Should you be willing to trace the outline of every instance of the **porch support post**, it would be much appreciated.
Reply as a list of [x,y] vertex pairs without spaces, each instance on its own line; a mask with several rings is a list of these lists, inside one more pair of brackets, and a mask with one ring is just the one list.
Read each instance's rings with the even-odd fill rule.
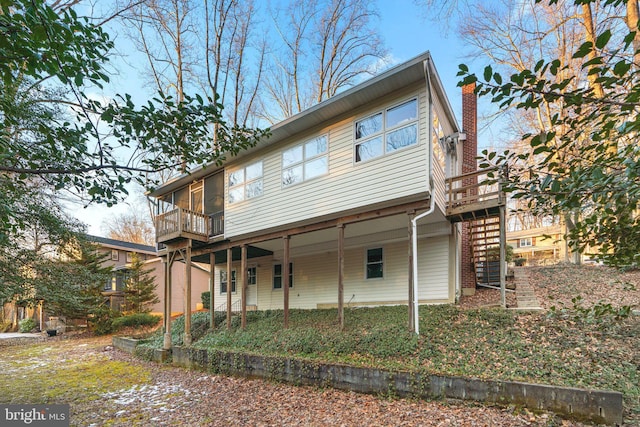
[[502,204],[499,208],[499,219],[500,241],[500,253],[499,257],[500,261],[500,268],[499,270],[500,274],[500,282],[501,304],[502,308],[506,308],[506,206]]
[[227,301],[227,329],[231,329],[231,323],[232,313],[231,309],[232,301],[232,249],[230,246],[227,250]]
[[290,248],[290,236],[286,235],[283,238],[284,247],[283,262],[282,275],[283,273],[283,294],[284,302],[283,300],[284,318],[284,327],[288,329],[289,319],[289,291],[290,281],[289,277],[290,273],[289,262],[290,256],[289,252]]
[[215,253],[211,251],[210,256],[210,270],[209,277],[210,285],[209,283],[210,299],[209,303],[210,307],[210,326],[211,330],[215,330],[215,297],[214,290],[215,268]]
[[192,277],[191,252],[191,246],[192,242],[190,239],[185,251],[185,272],[184,305],[185,327],[184,337],[183,341],[185,346],[190,346],[192,342],[191,327],[191,281]]
[[165,264],[165,289],[164,295],[165,299],[164,310],[164,332],[163,350],[170,350],[172,346],[171,333],[171,287],[172,275],[171,273],[173,261],[173,251],[168,251]]
[[415,332],[415,331],[414,297],[415,299],[413,282],[414,278],[413,245],[413,232],[412,221],[415,216],[415,211],[410,211],[408,214],[408,263],[408,315],[409,319],[408,322],[409,332]]
[[344,329],[344,246],[345,224],[338,224],[338,294],[338,321],[340,329]]
[[247,297],[248,285],[247,259],[247,245],[241,245],[241,279],[242,283],[241,306],[241,324],[242,330],[246,328]]

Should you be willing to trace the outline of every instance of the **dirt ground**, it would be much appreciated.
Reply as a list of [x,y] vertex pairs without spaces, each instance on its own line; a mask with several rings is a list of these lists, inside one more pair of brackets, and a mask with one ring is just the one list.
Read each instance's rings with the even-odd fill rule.
[[138,360],[110,346],[110,338],[60,339],[39,344],[0,347],[0,403],[69,403],[71,407],[71,425],[76,426],[496,426],[582,426],[582,424],[560,420],[548,414],[534,414],[522,409],[493,407],[447,401],[424,401],[358,394],[330,389],[291,386],[262,380],[218,376]]

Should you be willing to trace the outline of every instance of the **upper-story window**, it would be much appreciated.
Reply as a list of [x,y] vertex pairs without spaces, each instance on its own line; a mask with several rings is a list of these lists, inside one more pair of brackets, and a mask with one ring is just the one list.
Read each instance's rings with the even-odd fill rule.
[[529,247],[533,246],[533,239],[531,238],[521,238],[519,242],[519,247]]
[[282,185],[284,187],[323,175],[328,173],[328,139],[327,135],[322,135],[295,146],[286,150],[282,154]]
[[259,196],[263,194],[263,165],[262,161],[259,161],[230,173],[228,177],[229,191],[229,203],[234,203]]
[[418,104],[416,98],[391,107],[355,122],[355,161],[360,162],[376,158],[408,146],[416,144],[418,140],[417,125],[418,114],[417,110]]

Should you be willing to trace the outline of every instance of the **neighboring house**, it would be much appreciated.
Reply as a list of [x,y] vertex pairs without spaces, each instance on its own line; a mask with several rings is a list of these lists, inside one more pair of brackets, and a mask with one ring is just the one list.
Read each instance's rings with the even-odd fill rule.
[[[113,267],[113,275],[111,279],[104,284],[103,295],[108,299],[110,307],[115,310],[120,311],[123,309],[124,299],[124,293],[126,289],[127,272],[129,265],[132,261],[132,255],[136,252],[141,259],[146,260],[157,258],[156,248],[152,246],[128,242],[107,238],[97,236],[89,235],[88,240],[96,243],[98,247],[97,251],[104,255],[103,265]],[[162,289],[160,285],[157,289]]]
[[514,258],[524,258],[526,261],[526,265],[537,265],[552,264],[560,262],[568,261],[566,241],[564,239],[564,229],[562,225],[551,225],[551,226],[531,228],[526,230],[512,231],[507,231],[507,244],[513,247]]
[[[172,285],[173,291],[171,297],[172,317],[184,313],[184,302],[186,279],[186,275],[184,267],[181,263],[174,263],[172,267]],[[191,300],[191,311],[202,308],[201,294],[209,289],[209,266],[205,264],[192,263],[191,278],[192,276],[192,285],[191,290],[193,297]],[[146,261],[145,268],[151,270],[151,274],[155,279],[157,286],[155,291],[161,301],[151,307],[151,312],[155,314],[163,314],[165,298],[163,290],[165,281],[165,272],[162,258],[158,257]]]
[[[166,183],[150,194],[159,200],[156,230],[159,253],[170,267],[178,259],[188,266],[192,261],[211,265],[214,306],[230,312],[242,309],[244,325],[246,309],[283,309],[286,325],[289,307],[308,309],[337,307],[339,324],[343,324],[343,306],[409,305],[410,328],[416,329],[416,304],[453,303],[466,286],[470,294],[476,286],[470,248],[474,239],[462,221],[483,221],[504,211],[503,193],[478,191],[475,94],[472,87],[463,89],[463,130],[459,127],[429,53],[425,53],[281,122],[271,127],[271,136],[218,166],[199,168]],[[165,349],[172,344],[168,340],[171,324],[165,323]],[[173,269],[164,292],[172,295]],[[189,324],[184,342],[190,343]],[[173,310],[172,303],[165,306],[165,312]],[[188,273],[186,296],[190,295]]]
[[[112,266],[114,273],[112,277],[105,285],[103,293],[108,300],[111,308],[120,311],[123,307],[128,267],[132,260],[132,254],[137,253],[145,262],[145,269],[150,270],[150,274],[154,277],[156,285],[156,293],[161,301],[165,301],[163,291],[165,280],[165,272],[162,258],[158,257],[155,247],[96,236],[88,236],[88,238],[99,246],[98,250],[106,255],[104,265]],[[193,262],[192,267],[192,291],[194,295],[191,306],[191,311],[201,307],[201,293],[207,291],[209,287],[209,268]],[[185,279],[184,268],[177,263],[172,266],[173,286],[175,291],[172,296],[172,306],[176,309],[171,313],[175,315],[183,312],[184,290]],[[151,313],[163,313],[163,302],[151,306]]]

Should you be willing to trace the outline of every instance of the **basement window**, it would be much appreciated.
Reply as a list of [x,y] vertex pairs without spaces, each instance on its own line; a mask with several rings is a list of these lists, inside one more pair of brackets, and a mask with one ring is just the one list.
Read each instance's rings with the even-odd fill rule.
[[[282,264],[275,264],[273,272],[273,290],[282,289],[283,285],[283,273]],[[293,288],[293,264],[289,262],[289,288]]]
[[366,279],[383,278],[383,248],[374,248],[366,250],[366,268],[365,275]]
[[[220,294],[226,294],[227,292],[228,281],[227,278],[227,271],[225,270],[221,270],[220,273]],[[231,280],[231,291],[232,293],[236,293],[236,271],[232,269]]]

